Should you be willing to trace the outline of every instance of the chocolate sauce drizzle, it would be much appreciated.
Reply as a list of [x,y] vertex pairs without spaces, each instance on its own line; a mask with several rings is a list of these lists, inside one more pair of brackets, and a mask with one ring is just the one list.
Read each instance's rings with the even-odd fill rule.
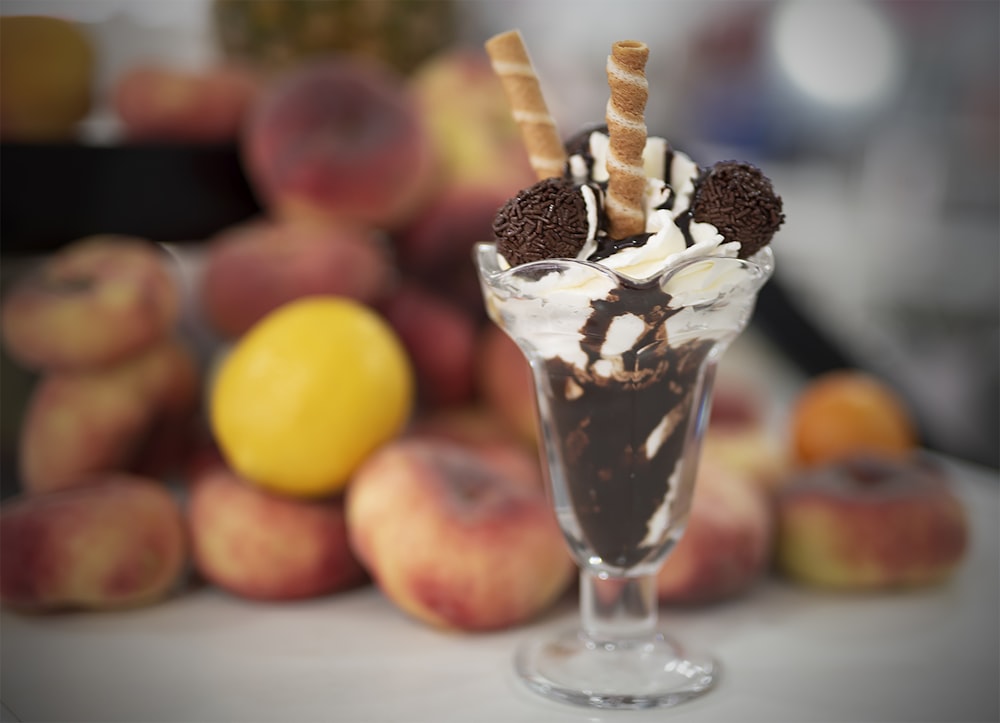
[[[642,233],[619,239],[613,239],[604,232],[595,239],[596,248],[586,259],[587,261],[596,262],[609,258],[625,248],[632,247],[640,247],[644,246],[653,233]],[[674,219],[675,224],[682,233],[686,247],[691,247],[694,243],[690,226],[693,219],[693,213],[689,210],[682,213]]]
[[[601,212],[596,239],[597,247],[585,260],[596,262],[609,258],[622,249],[629,247],[642,247],[653,234],[643,233],[620,239],[613,239],[607,236],[608,223],[606,213]],[[592,178],[595,159],[590,149],[590,138],[593,133],[598,132],[607,135],[608,129],[606,125],[596,125],[584,129],[573,136],[565,144],[568,158],[577,157],[582,160],[587,170],[587,178]],[[673,210],[678,198],[672,173],[675,151],[668,141],[665,145],[664,171],[667,194],[665,200],[654,209]],[[694,244],[690,228],[694,213],[688,208],[675,219],[675,223],[681,231],[688,247]],[[564,177],[568,179],[572,178],[571,164],[567,161],[564,171]],[[602,193],[606,191],[607,182],[589,182],[600,188]],[[707,173],[707,169],[701,169],[695,182],[696,186]]]
[[[588,179],[592,180],[595,160],[590,148],[590,139],[593,133],[599,133],[608,136],[608,128],[606,124],[588,126],[575,134],[564,144],[568,158],[577,157],[581,159],[586,167]],[[665,181],[668,187],[668,196],[664,203],[656,208],[673,209],[677,196],[673,188],[673,180],[671,176],[671,171],[675,153],[670,143],[666,141],[665,146],[664,169]],[[568,160],[564,169],[564,178],[572,178],[572,167]],[[606,189],[606,181],[599,184]]]
[[[651,519],[666,501],[672,479],[681,464],[692,416],[702,411],[694,401],[705,360],[716,341],[696,339],[673,346],[668,343],[666,321],[682,310],[670,307],[671,297],[647,283],[622,283],[604,299],[592,301],[592,312],[579,330],[587,360],[582,370],[558,357],[546,360],[542,419],[547,428],[546,434],[560,462],[552,470],[565,476],[562,480],[586,547],[610,566],[631,567],[659,552],[658,541],[645,543]],[[642,319],[645,325],[629,351],[608,357],[601,353],[614,320],[629,314]],[[664,431],[662,441],[653,449],[647,449],[647,442],[658,427]],[[596,373],[598,363],[609,365]]]
[[619,251],[628,247],[642,247],[653,234],[649,233],[642,233],[620,239],[613,239],[606,234],[596,239],[597,246],[594,252],[589,255],[586,260],[596,262],[611,257]]
[[[678,472],[693,414],[701,413],[695,401],[700,371],[714,344],[711,340],[693,340],[673,349],[663,343],[642,349],[623,360],[628,371],[620,378],[585,380],[572,366],[557,358],[546,362],[551,388],[547,401],[549,436],[556,444],[574,514],[587,547],[609,565],[628,569],[657,553],[660,547],[645,541],[650,521],[668,497],[672,477]],[[669,414],[671,421],[667,434],[651,456],[645,442]]]

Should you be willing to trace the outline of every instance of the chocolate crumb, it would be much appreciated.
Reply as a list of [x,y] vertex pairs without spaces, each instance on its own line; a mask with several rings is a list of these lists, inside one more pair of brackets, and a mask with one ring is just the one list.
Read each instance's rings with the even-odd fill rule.
[[715,164],[697,182],[692,203],[693,220],[697,222],[713,224],[727,241],[736,241],[740,243],[739,257],[746,259],[771,242],[774,234],[784,221],[782,199],[775,194],[770,180],[756,167],[748,163],[733,161],[723,161]]
[[548,258],[575,258],[592,232],[589,226],[586,202],[579,186],[566,179],[547,178],[520,192],[504,204],[494,219],[493,228],[497,249],[512,266]]

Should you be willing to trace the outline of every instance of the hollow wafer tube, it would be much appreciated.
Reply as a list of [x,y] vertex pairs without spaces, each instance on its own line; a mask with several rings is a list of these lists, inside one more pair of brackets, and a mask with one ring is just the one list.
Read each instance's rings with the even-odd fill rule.
[[606,112],[609,140],[609,148],[607,156],[608,184],[606,206],[610,227],[609,232],[612,238],[623,238],[645,231],[645,218],[643,200],[646,184],[643,156],[647,135],[644,113],[648,95],[648,84],[645,74],[645,67],[648,57],[648,48],[643,42],[626,40],[614,43],[607,64],[607,72],[610,94]]
[[519,31],[511,30],[492,37],[485,44],[494,71],[500,80],[511,108],[512,115],[520,130],[531,164],[539,180],[563,175],[566,158],[565,148],[542,94],[539,81]]

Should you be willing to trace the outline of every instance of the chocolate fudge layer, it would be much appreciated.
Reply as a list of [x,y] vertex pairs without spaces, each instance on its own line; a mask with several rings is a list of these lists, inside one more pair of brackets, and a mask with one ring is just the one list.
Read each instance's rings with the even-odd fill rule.
[[588,339],[593,339],[588,370],[601,360],[598,350],[607,336],[607,325],[636,305],[645,310],[646,331],[628,352],[615,359],[615,372],[609,377],[582,371],[558,358],[544,361],[548,380],[545,398],[551,443],[560,455],[573,512],[586,544],[610,566],[631,567],[660,549],[662,534],[649,535],[650,522],[667,500],[672,478],[682,458],[695,398],[699,373],[716,340],[694,339],[672,348],[665,339],[665,318],[676,311],[667,308],[668,295],[661,305],[649,306],[650,289],[622,289],[614,291],[608,300],[595,303],[594,313],[585,327]]

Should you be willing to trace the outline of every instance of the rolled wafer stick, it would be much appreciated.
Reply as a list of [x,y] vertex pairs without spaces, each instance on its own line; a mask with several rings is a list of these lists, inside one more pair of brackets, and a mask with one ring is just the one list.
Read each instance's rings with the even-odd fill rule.
[[531,62],[519,31],[511,30],[490,38],[485,45],[495,72],[500,79],[529,156],[529,160],[539,180],[562,176],[566,159],[565,148],[541,92],[539,81]]
[[643,200],[646,184],[643,155],[647,134],[644,113],[648,95],[648,83],[644,73],[649,51],[643,42],[627,40],[614,43],[607,64],[607,73],[610,90],[610,97],[606,111],[609,140],[607,159],[608,182],[606,209],[610,226],[609,233],[612,238],[623,238],[645,231],[645,218]]

